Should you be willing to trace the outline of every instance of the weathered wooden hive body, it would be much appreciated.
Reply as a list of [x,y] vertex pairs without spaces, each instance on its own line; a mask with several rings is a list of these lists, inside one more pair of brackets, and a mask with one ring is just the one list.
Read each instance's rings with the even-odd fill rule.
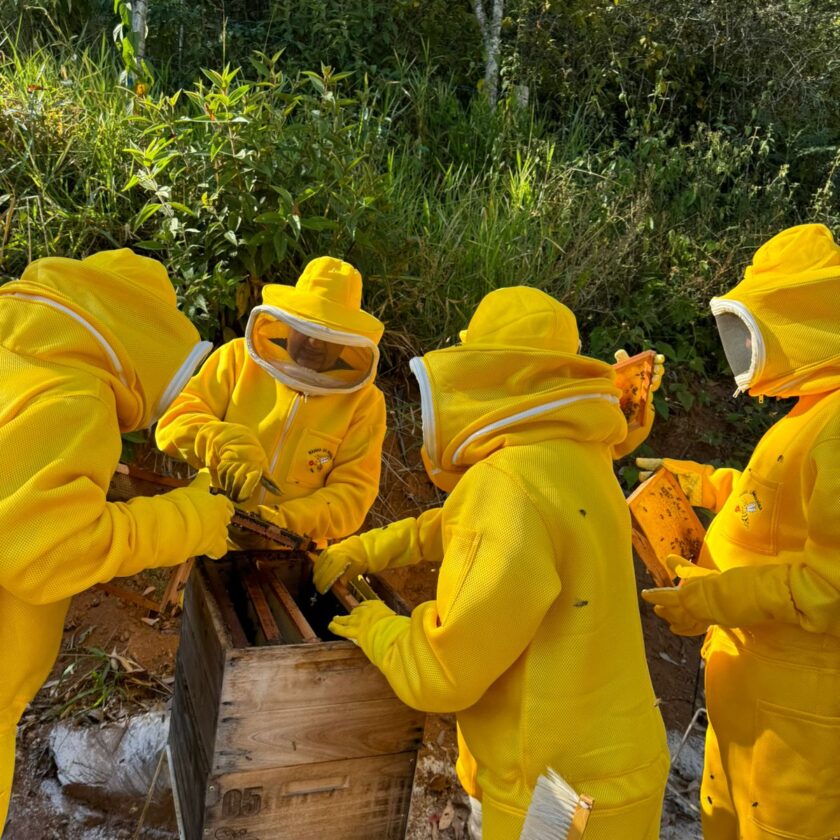
[[[223,561],[200,563],[192,574],[185,598],[170,735],[170,761],[182,839],[271,840],[310,838],[314,840],[379,840],[404,838],[417,755],[425,715],[404,705],[394,694],[381,674],[352,643],[334,638],[325,627],[333,615],[347,612],[354,600],[340,585],[321,598],[315,595],[305,554],[279,551],[230,553]],[[378,596],[401,613],[406,607],[383,582],[369,579]]]

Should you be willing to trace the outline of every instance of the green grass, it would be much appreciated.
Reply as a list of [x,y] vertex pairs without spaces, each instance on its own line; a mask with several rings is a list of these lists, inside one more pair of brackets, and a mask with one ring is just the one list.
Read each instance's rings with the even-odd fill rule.
[[804,220],[840,224],[836,189],[840,152],[822,158],[831,162],[812,173],[810,188],[793,180],[789,163],[801,139],[771,126],[698,123],[678,131],[655,102],[642,114],[631,111],[620,134],[586,91],[563,120],[505,99],[494,114],[480,97],[465,98],[458,84],[433,68],[399,65],[397,77],[375,80],[330,70],[286,74],[282,56],[254,55],[251,67],[205,71],[203,82],[172,96],[155,87],[144,98],[122,88],[109,43],[92,51],[51,48],[22,55],[7,38],[0,62],[0,279],[15,278],[30,260],[49,254],[79,257],[97,249],[129,245],[163,260],[178,288],[182,305],[204,334],[218,341],[239,333],[263,282],[292,282],[309,257],[327,252],[356,262],[366,278],[366,305],[386,321],[385,369],[404,371],[406,357],[453,341],[484,293],[513,283],[537,286],[565,301],[578,315],[586,353],[609,359],[614,348],[658,346],[669,357],[669,375],[659,403],[664,411],[692,409],[703,377],[727,376],[706,301],[736,282],[758,244],[784,227]]
[[125,93],[119,90],[108,50],[85,52],[62,59],[46,49],[22,56],[7,40],[0,55],[0,205],[5,213],[1,276],[16,276],[30,260],[46,254],[83,255],[99,248],[122,246],[126,241],[125,221],[131,210],[131,199],[122,192],[127,167],[121,149],[128,143],[131,132]]

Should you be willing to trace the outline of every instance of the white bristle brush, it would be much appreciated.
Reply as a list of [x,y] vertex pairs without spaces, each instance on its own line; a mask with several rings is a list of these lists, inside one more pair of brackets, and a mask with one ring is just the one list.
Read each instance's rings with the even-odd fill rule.
[[538,778],[520,838],[520,840],[578,840],[582,838],[593,807],[593,800],[588,796],[579,794],[557,773],[549,768],[546,773]]

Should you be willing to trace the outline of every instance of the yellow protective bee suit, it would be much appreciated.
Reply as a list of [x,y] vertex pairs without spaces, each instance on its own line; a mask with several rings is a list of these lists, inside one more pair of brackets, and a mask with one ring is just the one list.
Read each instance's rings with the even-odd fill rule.
[[[200,468],[211,467],[220,440],[234,428],[252,436],[266,473],[282,493],[278,496],[261,485],[244,504],[282,527],[320,541],[344,537],[358,529],[378,493],[382,443],[385,435],[386,415],[383,393],[373,384],[379,355],[377,345],[384,328],[378,320],[361,309],[362,278],[352,266],[337,259],[319,257],[308,265],[295,287],[269,284],[263,288],[263,304],[252,311],[244,338],[231,341],[215,351],[158,424],[156,435],[159,448]],[[286,345],[290,327],[304,334],[344,346],[337,363],[331,371],[318,373],[293,363]]]
[[577,354],[577,328],[571,311],[540,291],[516,286],[488,294],[477,309],[461,345],[429,353],[411,364],[420,384],[427,468],[434,481],[454,488],[443,507],[349,539],[327,551],[346,551],[371,571],[421,561],[440,564],[436,600],[418,606],[409,617],[394,616],[384,605],[367,602],[331,628],[357,641],[406,704],[432,712],[456,712],[460,738],[458,774],[469,795],[482,799],[484,840],[518,840],[537,777],[551,766],[579,791],[594,796],[595,809],[585,836],[591,840],[653,840],[659,837],[660,811],[669,762],[664,729],[647,671],[634,581],[629,513],[612,468],[612,447],[627,435],[611,366]]
[[224,548],[232,506],[225,500],[188,487],[158,497],[107,504],[106,492],[121,453],[121,432],[147,427],[185,383],[209,348],[186,318],[177,311],[175,292],[161,264],[125,250],[96,254],[82,261],[52,257],[31,263],[20,279],[0,287],[0,535],[0,650],[5,661],[0,687],[0,834],[7,814],[13,769],[15,729],[21,714],[46,678],[57,655],[70,597],[94,584],[151,567],[175,565],[196,554]]
[[[711,303],[739,389],[754,395],[799,397],[796,406],[761,438],[744,472],[666,460],[696,503],[717,512],[707,533],[700,564],[718,572],[696,577],[689,568],[673,605],[656,607],[673,624],[695,634],[714,624],[704,646],[709,724],[701,799],[705,840],[785,838],[823,840],[840,837],[840,295],[840,250],[823,225],[803,225],[781,232],[758,250],[740,285]],[[648,599],[662,605],[661,590],[653,590]]]

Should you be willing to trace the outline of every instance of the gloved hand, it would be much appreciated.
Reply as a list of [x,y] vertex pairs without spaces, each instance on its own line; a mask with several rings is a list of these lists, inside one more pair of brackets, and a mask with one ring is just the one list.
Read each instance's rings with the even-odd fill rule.
[[679,586],[641,590],[643,600],[654,605],[655,614],[669,623],[671,631],[676,635],[691,636],[704,634],[710,625],[717,622],[704,598],[704,580],[719,576],[719,571],[697,566],[677,555],[669,555],[666,559],[666,565],[673,576],[681,579]]
[[[629,431],[624,441],[614,446],[613,454],[614,458],[622,458],[634,451],[648,438],[654,422],[655,414],[653,400],[648,398],[641,425]],[[650,395],[660,387],[664,373],[664,355],[656,354],[654,361],[654,365],[651,377],[649,392]],[[614,353],[617,364],[629,358],[629,354],[623,349],[619,349]]]
[[228,549],[228,526],[234,514],[234,505],[225,496],[210,494],[210,477],[205,473],[199,473],[192,483],[186,487],[171,491],[168,495],[181,494],[186,497],[201,519],[203,531],[201,540],[194,550],[198,554],[203,554],[213,559],[217,559],[225,555]]
[[339,578],[350,579],[364,573],[368,570],[367,556],[363,542],[358,536],[352,536],[340,542],[330,546],[321,552],[314,564],[313,581],[318,592],[324,594]]
[[196,454],[209,469],[214,485],[222,489],[232,501],[243,501],[249,498],[257,486],[264,471],[268,470],[266,455],[255,435],[244,425],[223,421],[215,421],[204,425],[197,435],[195,444]]
[[643,481],[650,477],[654,472],[663,467],[671,472],[675,477],[692,506],[715,509],[715,490],[708,481],[714,472],[714,468],[694,462],[667,458],[636,458],[636,465],[639,469],[639,480]]
[[368,657],[372,659],[369,642],[372,628],[380,621],[396,616],[395,612],[382,602],[378,600],[369,600],[363,602],[348,615],[336,616],[328,626],[329,631],[338,636],[348,639],[361,647]]
[[[654,364],[649,391],[651,394],[658,390],[661,385],[662,379],[664,375],[665,365],[664,367],[665,357],[663,354],[656,354],[654,360]],[[618,349],[614,354],[615,361],[619,363],[628,359],[629,355],[627,351],[623,349]]]
[[[663,467],[664,462],[664,458],[650,458],[640,457],[635,459],[636,465],[639,470],[638,478],[641,483],[651,477],[654,473]],[[679,481],[679,476],[675,474],[678,479]]]

